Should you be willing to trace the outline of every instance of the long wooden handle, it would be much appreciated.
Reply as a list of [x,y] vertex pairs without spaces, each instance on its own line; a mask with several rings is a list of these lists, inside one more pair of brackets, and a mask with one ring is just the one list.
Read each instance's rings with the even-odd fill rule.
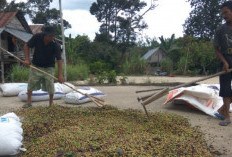
[[[101,107],[103,106],[102,102],[103,104],[104,100],[93,96],[79,91],[66,83],[64,83],[65,85],[79,93],[88,97],[98,106]],[[46,75],[47,75],[55,80],[57,80],[59,79],[54,76],[36,67],[32,65],[29,65],[29,67],[38,71]],[[15,58],[22,63],[24,63],[24,61],[19,58],[8,51],[4,49],[1,47],[0,48],[1,50],[6,53],[10,55]],[[96,99],[97,101],[94,100]]]
[[[143,96],[145,97],[144,99],[142,98],[140,99],[144,100],[141,104],[145,106],[146,105],[162,97],[167,94],[168,94],[169,91],[182,87],[184,87],[195,83],[198,82],[205,80],[221,75],[228,73],[228,72],[224,71],[220,71],[222,72],[219,72],[215,74],[208,76],[207,76],[203,78],[188,82],[189,83],[186,83],[173,87],[169,89],[170,88],[165,88],[161,91],[157,93],[154,93],[146,97],[147,96]],[[229,69],[229,72],[231,72],[232,70],[232,69]]]
[[162,90],[164,88],[158,88],[156,89],[143,90],[139,90],[134,93],[137,93],[148,92],[153,91]]
[[169,88],[164,88],[163,90],[152,96],[146,99],[147,100],[141,103],[143,106],[144,106],[162,97],[168,93],[169,92]]

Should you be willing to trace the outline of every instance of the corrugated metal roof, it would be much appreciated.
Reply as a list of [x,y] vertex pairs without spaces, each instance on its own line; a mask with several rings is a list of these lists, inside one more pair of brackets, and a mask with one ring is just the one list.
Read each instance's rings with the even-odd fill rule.
[[150,50],[145,54],[143,54],[145,55],[141,57],[141,59],[145,59],[146,60],[160,48],[158,47]]
[[3,30],[9,33],[19,39],[24,40],[22,41],[27,42],[31,39],[32,35],[32,34],[19,30],[18,30],[11,28],[6,28]]
[[36,24],[34,25],[29,25],[31,29],[33,34],[36,34],[42,32],[43,24]]
[[2,33],[4,29],[5,28],[0,28],[0,33]]
[[6,26],[12,19],[17,13],[19,11],[15,11],[13,12],[0,12],[0,28]]

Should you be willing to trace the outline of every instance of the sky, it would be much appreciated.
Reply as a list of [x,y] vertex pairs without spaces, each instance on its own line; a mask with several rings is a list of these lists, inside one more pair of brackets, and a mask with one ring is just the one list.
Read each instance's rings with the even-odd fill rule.
[[[186,2],[186,0],[158,0],[154,3],[158,6],[153,10],[149,11],[144,17],[145,22],[148,24],[148,28],[144,30],[140,33],[142,34],[140,38],[145,38],[146,36],[150,38],[157,38],[163,35],[164,38],[170,38],[173,33],[176,38],[183,36],[183,25],[185,21],[189,16],[191,9],[189,2]],[[70,34],[74,37],[78,35],[88,35],[91,40],[93,40],[96,32],[98,32],[100,25],[97,20],[95,16],[90,14],[89,10],[92,3],[97,0],[61,0],[62,6],[63,18],[69,22],[73,28],[65,30],[64,34],[67,36]],[[59,0],[53,0],[51,7],[59,9]],[[148,6],[151,4],[151,0],[144,0]],[[26,1],[24,0],[16,0],[19,1]]]

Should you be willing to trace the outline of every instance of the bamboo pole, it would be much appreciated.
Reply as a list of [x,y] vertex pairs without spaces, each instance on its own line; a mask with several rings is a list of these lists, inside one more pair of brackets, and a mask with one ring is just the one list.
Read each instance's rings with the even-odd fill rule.
[[[68,84],[64,82],[63,84],[74,90],[79,93],[86,96],[92,100],[98,107],[102,107],[104,104],[104,100],[93,96],[89,94],[81,92],[82,91],[79,91]],[[42,73],[52,78],[57,81],[59,79],[54,76],[34,66],[30,65],[29,67]],[[1,47],[0,48],[1,50],[6,53],[10,55],[22,63],[24,63],[24,61],[19,58],[6,50]]]
[[212,75],[204,77],[204,78],[199,79],[185,83],[171,88],[165,88],[161,91],[157,93],[155,93],[145,96],[143,98],[139,98],[144,101],[141,102],[141,104],[145,110],[145,112],[147,112],[146,109],[146,105],[147,105],[156,100],[160,98],[169,93],[169,91],[182,87],[188,86],[195,83],[202,81],[218,76],[225,74],[232,71],[232,69],[228,69],[230,70],[227,73],[226,71],[222,71]]
[[143,90],[139,90],[134,93],[137,93],[148,92],[153,91],[162,90],[164,88],[158,88],[156,89]]

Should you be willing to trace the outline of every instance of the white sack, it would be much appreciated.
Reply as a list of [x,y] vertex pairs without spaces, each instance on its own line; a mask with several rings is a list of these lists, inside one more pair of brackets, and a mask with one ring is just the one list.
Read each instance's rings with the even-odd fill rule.
[[[34,91],[32,92],[32,96],[31,98],[32,102],[41,101],[45,101],[49,100],[49,93],[41,90],[36,90],[38,91]],[[61,91],[55,91],[53,99],[56,100],[56,99],[60,99],[65,96],[65,95],[66,94]],[[21,101],[27,101],[27,91],[22,91],[18,94],[18,98],[19,97]]]
[[0,86],[2,93],[3,96],[17,96],[19,93],[20,92],[24,90],[28,90],[27,89],[28,84],[26,83],[5,83]]
[[[165,102],[165,104],[169,102],[173,102],[176,101],[181,100],[194,107],[206,113],[207,114],[215,117],[214,113],[218,111],[219,108],[223,105],[223,101],[222,97],[219,96],[219,91],[220,87],[219,84],[202,84],[200,85],[188,87],[184,87],[180,88],[170,91],[167,99]],[[232,111],[232,109],[230,106],[230,111]]]
[[13,155],[17,155],[21,149],[23,137],[22,134],[23,134],[22,123],[21,123],[19,118],[17,117],[15,113],[9,113],[0,117],[0,156]]
[[[86,96],[79,93],[75,91],[69,93],[63,98],[66,103],[77,104],[79,104],[91,101],[91,99],[90,99]],[[94,88],[90,87],[82,87],[84,88],[76,89],[79,91],[85,94],[87,94],[91,95],[95,97],[101,98],[105,96],[105,94],[98,90]]]
[[[60,91],[62,91],[64,93],[68,93],[73,91],[73,89],[69,88],[71,87],[73,88],[74,88],[75,90],[75,86],[70,83],[65,82],[65,84],[64,84],[59,83],[55,83],[54,87],[55,85],[55,90]],[[64,85],[66,84],[69,85],[70,87],[67,87],[69,86]]]

